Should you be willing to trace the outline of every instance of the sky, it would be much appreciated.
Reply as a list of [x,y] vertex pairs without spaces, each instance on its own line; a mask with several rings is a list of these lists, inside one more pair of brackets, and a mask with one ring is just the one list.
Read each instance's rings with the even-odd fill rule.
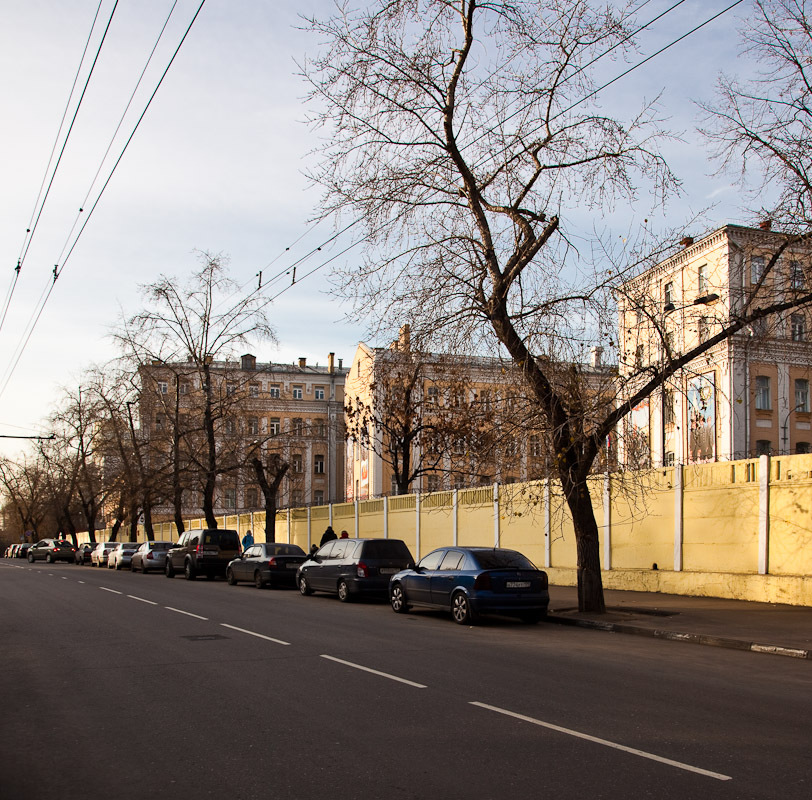
[[[296,64],[319,45],[301,26],[299,15],[326,15],[333,5],[325,0],[300,0],[296,3],[262,0],[207,0],[92,214],[87,216],[102,185],[201,1],[179,0],[89,201],[84,198],[174,0],[119,0],[100,55],[32,237],[27,238],[52,150],[99,0],[0,0],[0,110],[0,298],[14,289],[0,333],[0,436],[48,434],[47,418],[65,387],[77,386],[84,371],[117,355],[109,334],[119,319],[141,309],[140,287],[163,275],[186,276],[197,267],[200,250],[227,256],[232,278],[247,290],[279,274],[270,295],[289,285],[293,261],[323,246],[299,268],[299,277],[346,248],[348,240],[326,243],[334,232],[329,222],[311,225],[321,194],[303,175],[318,135],[306,125],[303,99],[308,91]],[[670,221],[685,219],[706,208],[706,229],[730,222],[745,222],[740,194],[727,176],[716,176],[695,130],[698,112],[694,100],[709,100],[719,71],[735,74],[750,67],[738,56],[737,20],[752,9],[744,2],[601,94],[604,110],[626,112],[659,95],[662,111],[685,141],[669,143],[666,155],[684,185],[684,195],[667,209]],[[251,348],[259,361],[326,363],[328,351],[350,364],[358,342],[367,338],[366,326],[344,320],[348,308],[328,292],[329,265],[278,295],[269,310],[280,343]],[[641,38],[640,60],[731,4],[729,0],[685,0]],[[65,124],[69,125],[98,43],[117,0],[102,0],[97,25]],[[640,19],[646,21],[675,3],[641,0]],[[627,67],[607,59],[598,77],[606,81]],[[0,454],[14,455],[25,442],[0,438]],[[70,254],[72,225],[86,225]],[[336,263],[352,263],[358,251],[349,251]],[[22,253],[25,257],[15,284],[15,268]],[[42,297],[51,292],[34,323]]]

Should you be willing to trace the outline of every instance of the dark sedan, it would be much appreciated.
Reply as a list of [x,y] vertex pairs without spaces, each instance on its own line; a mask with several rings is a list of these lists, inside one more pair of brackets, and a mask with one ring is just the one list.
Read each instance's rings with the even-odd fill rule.
[[229,584],[234,585],[240,581],[252,581],[259,589],[268,586],[272,588],[283,585],[295,586],[297,570],[307,557],[305,553],[298,545],[279,543],[262,543],[251,546],[239,557],[229,562],[226,575]]
[[415,568],[404,570],[392,576],[389,590],[391,606],[396,613],[406,613],[412,605],[449,610],[457,624],[474,624],[478,615],[489,613],[517,616],[527,623],[536,623],[546,615],[549,602],[548,579],[546,573],[538,569],[521,553],[509,549],[476,547],[445,547],[433,551],[423,558]]

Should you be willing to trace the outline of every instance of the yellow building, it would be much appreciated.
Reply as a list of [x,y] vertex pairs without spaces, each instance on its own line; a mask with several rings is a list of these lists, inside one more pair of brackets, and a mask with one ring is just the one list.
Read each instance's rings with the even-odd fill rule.
[[[760,455],[809,452],[812,444],[812,415],[810,411],[810,373],[812,366],[809,310],[796,309],[747,326],[691,362],[631,413],[623,441],[626,463],[665,465],[736,459]],[[619,293],[619,369],[622,391],[628,397],[646,376],[646,366],[676,359],[751,310],[790,300],[808,291],[812,253],[808,247],[796,243],[785,248],[771,270],[771,259],[788,240],[787,235],[771,231],[768,222],[758,229],[727,224],[696,241],[686,237],[682,250],[624,285]]]

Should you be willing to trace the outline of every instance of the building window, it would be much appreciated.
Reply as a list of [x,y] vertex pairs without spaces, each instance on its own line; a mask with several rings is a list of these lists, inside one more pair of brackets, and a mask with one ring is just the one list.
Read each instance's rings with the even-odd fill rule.
[[769,376],[756,376],[755,392],[756,390],[755,404],[757,410],[772,410],[771,395],[771,382]]
[[761,280],[764,274],[765,266],[765,258],[762,256],[755,256],[751,258],[751,284],[754,285],[758,284]]
[[674,287],[673,282],[669,282],[664,285],[663,297],[665,308],[665,310],[672,310],[674,306]]
[[530,436],[529,445],[529,451],[531,456],[537,458],[542,456],[542,447],[541,438],[539,434],[534,434]]
[[[397,481],[395,475],[393,474],[390,480],[390,495],[398,495],[398,490]],[[357,495],[357,488],[356,493]]]
[[304,423],[302,418],[294,418],[292,421],[292,431],[294,435],[303,435],[304,429]]
[[431,492],[436,492],[441,489],[440,482],[440,476],[435,474],[431,474],[427,476],[426,487],[426,491]]
[[806,454],[810,453],[810,442],[797,442],[795,450],[797,454]]
[[292,491],[292,505],[295,507],[301,507],[303,504],[302,500],[303,498],[303,494],[301,490],[297,489]]
[[272,435],[279,435],[281,428],[280,418],[271,418],[269,426],[269,433]]
[[249,434],[256,435],[259,433],[259,421],[257,417],[248,418],[247,425]]
[[237,505],[236,500],[236,488],[226,488],[224,491],[224,506],[229,509],[235,509]]
[[664,409],[664,423],[667,425],[674,425],[676,421],[675,404],[675,395],[673,390],[666,390],[663,397]]
[[318,419],[313,421],[312,430],[314,436],[319,437],[326,437],[326,427],[324,419]]
[[492,392],[489,390],[482,390],[479,394],[480,403],[485,411],[490,411],[492,406]]
[[315,400],[325,400],[325,392],[324,387],[316,386],[314,392],[315,390]]
[[756,456],[766,455],[770,455],[772,448],[772,444],[770,440],[756,440]]
[[697,286],[698,290],[698,295],[702,297],[708,294],[708,268],[706,263],[698,268],[698,282]]
[[323,455],[314,455],[314,474],[325,474],[325,460]]
[[699,342],[703,343],[707,341],[709,337],[709,321],[707,317],[700,316],[698,320],[698,330]]
[[795,393],[795,405],[794,410],[798,412],[807,413],[810,411],[809,382],[807,379],[796,379],[794,383]]
[[160,414],[156,414],[155,421],[155,425],[156,429],[162,429],[163,425],[163,415]]
[[181,382],[179,387],[180,395],[184,395],[188,394],[189,388],[189,384],[186,382]]
[[296,454],[291,457],[291,470],[295,473],[302,473],[303,469],[303,463],[301,454]]
[[157,381],[157,389],[159,394],[164,395],[168,394],[168,383],[165,381]]
[[675,453],[672,451],[666,451],[664,461],[664,466],[670,467],[675,465]]
[[303,399],[303,386],[293,386],[292,390],[293,394],[293,399],[298,400]]
[[324,505],[324,490],[315,490],[313,494],[313,501],[315,505]]
[[228,383],[226,388],[226,392],[227,396],[231,396],[235,394],[236,394],[237,386],[235,383]]
[[438,390],[436,386],[429,386],[427,390],[427,402],[432,405],[436,405],[438,396]]
[[805,331],[805,318],[803,314],[791,314],[791,337],[792,341],[800,342],[806,340]]
[[791,261],[789,265],[789,284],[791,289],[797,290],[801,290],[805,288],[805,277],[802,265],[796,261]]
[[249,387],[249,393],[250,397],[255,398],[259,397],[260,388],[258,384],[251,384]]
[[643,367],[645,355],[644,344],[637,344],[635,351],[635,367],[639,369]]
[[257,488],[253,487],[246,488],[246,506],[251,509],[258,507],[259,504],[258,499],[258,492]]
[[280,389],[278,385],[270,385],[269,388],[269,394],[271,398],[280,398]]
[[228,434],[232,434],[236,433],[236,424],[233,418],[228,418],[225,422],[225,432]]

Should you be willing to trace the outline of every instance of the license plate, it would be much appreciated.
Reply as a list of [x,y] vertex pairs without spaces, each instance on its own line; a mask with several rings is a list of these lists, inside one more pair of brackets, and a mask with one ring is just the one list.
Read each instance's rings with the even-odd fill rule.
[[506,588],[513,589],[519,589],[530,588],[532,582],[528,581],[506,581]]
[[380,570],[380,574],[385,575],[390,575],[394,574],[399,571],[397,568],[381,568]]
[[299,565],[300,564],[294,563],[288,563],[286,566],[287,569],[298,569]]

